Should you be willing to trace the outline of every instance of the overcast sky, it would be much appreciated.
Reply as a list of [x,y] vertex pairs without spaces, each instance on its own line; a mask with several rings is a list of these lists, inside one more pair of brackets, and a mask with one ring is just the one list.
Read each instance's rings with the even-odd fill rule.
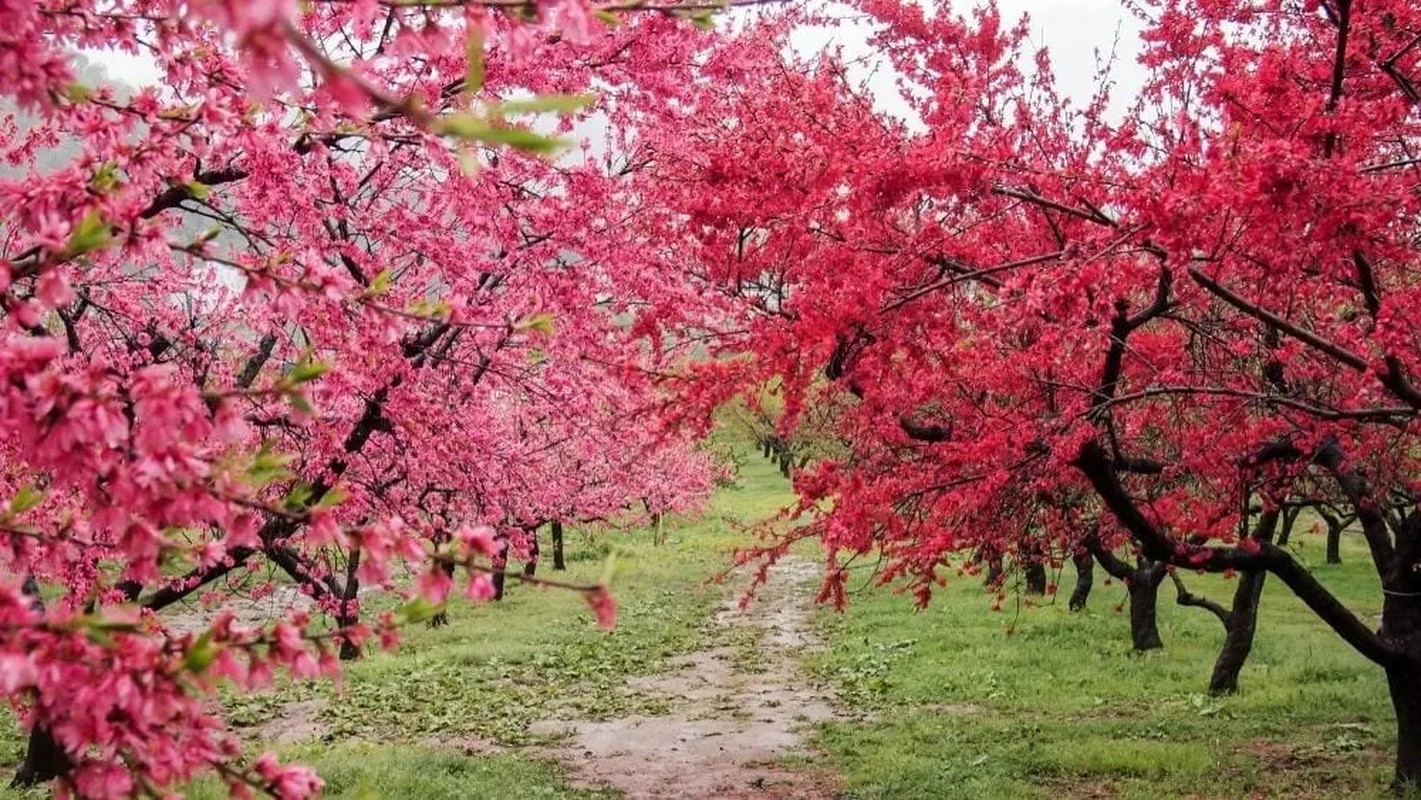
[[[997,0],[1005,18],[1014,21],[1025,13],[1031,15],[1032,43],[1048,47],[1052,55],[1052,63],[1064,92],[1080,101],[1090,96],[1096,67],[1096,50],[1107,55],[1118,37],[1120,62],[1114,73],[1122,95],[1132,94],[1139,82],[1139,72],[1134,63],[1139,41],[1139,23],[1125,9],[1121,0]],[[135,86],[157,82],[158,74],[151,60],[119,53],[107,52],[91,54],[106,67],[112,77]],[[830,39],[842,45],[852,54],[865,40],[862,26],[844,25],[839,29],[804,37],[801,46],[809,48]]]

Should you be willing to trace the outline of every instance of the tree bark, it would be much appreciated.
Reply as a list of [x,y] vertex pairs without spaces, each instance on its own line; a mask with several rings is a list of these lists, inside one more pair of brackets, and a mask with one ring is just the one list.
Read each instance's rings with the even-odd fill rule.
[[1397,746],[1393,792],[1399,796],[1413,796],[1421,786],[1421,661],[1409,659],[1387,668],[1386,674],[1397,721]]
[[[1239,687],[1239,675],[1251,651],[1256,629],[1258,608],[1268,572],[1261,570],[1245,571],[1239,578],[1230,611],[1224,619],[1225,638],[1211,676],[1209,687],[1210,695],[1236,694]],[[1279,511],[1264,511],[1255,527],[1252,538],[1261,543],[1271,543],[1278,523]],[[1301,509],[1294,507],[1283,512],[1283,527],[1278,536],[1279,545],[1286,543]]]
[[1141,652],[1164,647],[1158,630],[1157,617],[1158,595],[1160,585],[1169,573],[1164,561],[1154,561],[1140,557],[1133,567],[1093,540],[1087,544],[1092,550],[1096,559],[1107,573],[1125,583],[1128,591],[1131,638],[1135,650]]
[[[30,732],[24,757],[10,785],[12,789],[34,786],[69,773],[73,766],[63,748],[54,738],[47,727],[37,721]],[[32,575],[27,575],[22,586],[23,591],[37,611],[43,612],[45,606],[40,596],[38,584]]]
[[1026,595],[1045,595],[1047,586],[1047,575],[1045,567],[1040,561],[1034,560],[1026,562],[1022,565],[1024,573],[1025,591]]
[[1326,564],[1341,564],[1340,547],[1340,539],[1344,526],[1341,519],[1326,511],[1319,510],[1319,514],[1323,519],[1328,529],[1326,539]]
[[[355,603],[359,589],[359,580],[356,573],[359,567],[361,551],[355,548],[351,553],[347,564],[346,579],[340,602],[340,612],[335,620],[341,628],[349,628],[358,623],[358,614]],[[361,648],[348,637],[342,636],[339,653],[339,660],[346,661],[358,659],[362,654]]]
[[496,540],[496,545],[499,549],[497,554],[492,560],[493,572],[491,577],[494,590],[492,600],[499,601],[503,599],[506,580],[506,572],[508,561],[509,542],[506,534],[499,534]]
[[1225,622],[1225,639],[1215,663],[1209,685],[1209,692],[1213,695],[1233,694],[1239,690],[1239,675],[1251,651],[1257,624],[1257,613],[1262,591],[1268,574],[1264,570],[1245,573],[1238,579],[1231,610]]
[[1157,613],[1159,586],[1167,573],[1164,563],[1141,560],[1140,565],[1126,580],[1129,594],[1131,637],[1133,646],[1136,651],[1142,652],[1163,647],[1157,624]]
[[562,571],[566,569],[564,549],[564,533],[562,521],[551,521],[550,527],[553,552],[553,569],[556,571]]
[[1094,559],[1088,551],[1083,550],[1076,553],[1073,557],[1073,562],[1076,572],[1076,580],[1074,589],[1069,599],[1068,606],[1071,611],[1080,611],[1084,609],[1093,586]]
[[535,576],[537,566],[540,556],[540,551],[539,538],[537,528],[534,528],[529,531],[530,540],[529,551],[529,560],[524,564],[523,573],[526,577],[531,577]]
[[999,556],[993,556],[988,559],[988,568],[984,582],[984,585],[990,588],[994,588],[1000,586],[1003,580],[1003,576],[1004,572],[1002,558]]

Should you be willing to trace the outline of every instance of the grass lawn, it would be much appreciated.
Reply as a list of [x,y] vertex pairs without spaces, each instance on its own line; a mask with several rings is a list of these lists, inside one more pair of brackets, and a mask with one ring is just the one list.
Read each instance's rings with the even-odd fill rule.
[[[1390,778],[1393,719],[1382,671],[1351,650],[1280,583],[1270,579],[1262,604],[1258,636],[1237,696],[1213,699],[1203,692],[1224,631],[1218,621],[1204,610],[1174,606],[1172,585],[1163,584],[1159,620],[1166,649],[1139,656],[1130,649],[1123,584],[1102,585],[1100,569],[1087,611],[1073,614],[1064,607],[1073,573],[1068,569],[1060,599],[991,612],[978,578],[961,577],[937,594],[928,610],[914,613],[909,597],[882,592],[855,597],[844,615],[826,612],[819,618],[832,647],[813,662],[813,670],[833,680],[844,703],[865,712],[863,721],[823,725],[818,740],[838,765],[852,796],[866,798],[955,796],[972,797],[1380,797]],[[1379,591],[1360,537],[1350,537],[1342,566],[1325,566],[1322,537],[1295,536],[1296,550],[1351,607],[1367,617],[1379,613]],[[1186,575],[1190,589],[1228,604],[1234,584],[1220,577]]]
[[[1142,656],[1130,652],[1122,585],[1106,585],[1100,570],[1088,611],[1072,615],[1062,599],[991,612],[977,578],[956,579],[925,612],[913,612],[910,598],[883,591],[856,595],[845,615],[826,610],[816,617],[828,644],[807,666],[856,718],[819,726],[814,743],[842,774],[846,794],[853,798],[1379,796],[1388,778],[1394,724],[1381,672],[1353,652],[1274,580],[1263,601],[1258,639],[1237,696],[1217,700],[1202,693],[1223,631],[1207,612],[1173,606],[1171,585],[1163,586],[1160,624],[1167,649]],[[742,488],[723,490],[704,519],[670,526],[670,543],[654,548],[649,536],[568,530],[569,580],[597,580],[608,551],[617,550],[620,623],[615,632],[597,630],[579,596],[512,584],[505,602],[474,607],[455,601],[447,628],[412,628],[396,653],[373,653],[349,668],[343,689],[314,683],[226,699],[233,722],[279,733],[271,718],[304,707],[316,739],[277,747],[284,757],[316,766],[336,798],[515,798],[599,796],[569,789],[557,767],[518,747],[539,741],[528,729],[532,721],[656,712],[661,701],[625,689],[627,676],[659,672],[668,656],[695,648],[722,590],[704,579],[727,564],[728,549],[747,540],[734,523],[762,519],[789,499],[788,488],[769,462],[755,458],[741,470]],[[1349,540],[1342,567],[1322,565],[1322,540],[1305,534],[1296,543],[1327,584],[1365,614],[1376,614],[1377,593],[1361,543]],[[0,769],[10,771],[21,755],[22,740],[8,716],[0,724]],[[1190,588],[1227,603],[1233,585],[1221,578],[1188,576]],[[189,790],[197,798],[223,797],[221,786],[203,781]]]

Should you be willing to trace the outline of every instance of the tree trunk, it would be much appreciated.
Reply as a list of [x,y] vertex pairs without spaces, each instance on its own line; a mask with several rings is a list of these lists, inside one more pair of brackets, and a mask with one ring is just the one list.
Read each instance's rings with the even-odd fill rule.
[[[37,722],[31,730],[24,757],[11,783],[11,789],[33,786],[67,774],[71,768],[71,764],[62,746],[55,740],[47,727]],[[37,583],[32,575],[27,575],[21,589],[30,599],[32,607],[42,613],[44,608]]]
[[[1266,571],[1258,570],[1243,573],[1239,578],[1229,613],[1224,617],[1225,639],[1210,679],[1209,692],[1214,695],[1232,694],[1237,692],[1239,675],[1251,651],[1256,629],[1258,608],[1267,575]],[[1280,514],[1276,510],[1263,512],[1251,535],[1254,540],[1265,543],[1272,542]],[[1279,545],[1285,544],[1302,508],[1294,507],[1283,512],[1283,527],[1278,536]]]
[[499,534],[495,543],[499,553],[492,560],[493,573],[491,577],[494,590],[492,599],[499,602],[503,599],[506,580],[506,572],[508,561],[509,542],[506,534]]
[[665,539],[663,514],[659,512],[652,513],[653,537],[653,546],[659,546],[665,543]]
[[793,465],[792,456],[787,449],[782,449],[778,455],[778,464],[781,475],[788,479],[791,475]]
[[1163,563],[1147,561],[1142,559],[1139,566],[1131,574],[1127,581],[1129,595],[1131,636],[1134,649],[1141,652],[1164,647],[1157,625],[1157,612],[1159,587],[1167,573]]
[[1092,539],[1087,544],[1102,567],[1113,577],[1125,582],[1128,591],[1131,637],[1135,651],[1144,651],[1162,648],[1163,643],[1158,630],[1157,619],[1158,594],[1160,585],[1169,573],[1165,563],[1138,558],[1134,568]]
[[529,550],[529,560],[524,564],[523,571],[524,576],[529,577],[535,576],[536,570],[540,555],[539,539],[537,529],[534,528],[528,532],[531,538]]
[[1239,577],[1230,612],[1225,622],[1225,639],[1213,670],[1209,685],[1209,694],[1218,695],[1237,693],[1239,686],[1239,675],[1251,651],[1256,629],[1258,608],[1267,574],[1264,570],[1245,573]]
[[11,783],[11,788],[20,788],[34,786],[68,773],[71,767],[67,754],[42,724],[36,724],[30,734],[25,755]]
[[1003,578],[1003,563],[1000,556],[993,556],[988,559],[988,568],[984,582],[987,587],[994,588],[1001,585]]
[[1283,523],[1281,531],[1278,536],[1277,543],[1280,547],[1284,547],[1288,545],[1292,531],[1298,518],[1303,510],[1303,506],[1289,506],[1282,511]]
[[1069,599],[1068,606],[1071,611],[1080,611],[1084,609],[1093,586],[1094,559],[1088,551],[1083,550],[1073,555],[1073,562],[1076,572],[1076,580],[1074,589]]
[[1340,549],[1340,539],[1343,528],[1342,520],[1324,511],[1319,512],[1328,528],[1326,540],[1326,564],[1341,564]]
[[553,569],[556,571],[561,571],[566,569],[564,550],[564,533],[562,521],[551,521],[550,527],[553,552]]
[[1403,663],[1387,668],[1386,672],[1397,723],[1397,746],[1393,792],[1399,796],[1413,796],[1421,786],[1421,663],[1409,659]]
[[[361,550],[354,549],[348,559],[345,584],[340,601],[340,612],[336,618],[337,625],[342,628],[350,628],[358,623],[358,614],[354,602],[358,596],[359,580],[356,574],[359,566]],[[358,659],[362,654],[361,648],[350,639],[342,635],[339,653],[339,660],[346,661]],[[448,568],[452,571],[452,565]]]
[[1047,574],[1044,565],[1039,561],[1027,561],[1023,566],[1025,586],[1025,594],[1030,595],[1045,595],[1047,586]]

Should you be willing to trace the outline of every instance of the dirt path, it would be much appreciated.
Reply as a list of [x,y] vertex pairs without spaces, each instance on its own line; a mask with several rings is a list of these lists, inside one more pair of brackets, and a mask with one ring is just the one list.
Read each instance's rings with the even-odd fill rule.
[[825,775],[787,769],[774,763],[786,755],[805,754],[805,728],[835,715],[826,696],[813,686],[801,668],[798,657],[819,643],[810,624],[808,598],[820,571],[815,564],[789,556],[778,563],[749,609],[742,611],[734,605],[735,594],[716,614],[710,639],[716,646],[673,659],[669,673],[631,681],[630,688],[668,698],[671,713],[656,717],[636,716],[601,722],[548,722],[535,725],[535,732],[568,734],[548,754],[572,767],[574,784],[587,787],[612,786],[632,798],[834,798],[832,783]]

